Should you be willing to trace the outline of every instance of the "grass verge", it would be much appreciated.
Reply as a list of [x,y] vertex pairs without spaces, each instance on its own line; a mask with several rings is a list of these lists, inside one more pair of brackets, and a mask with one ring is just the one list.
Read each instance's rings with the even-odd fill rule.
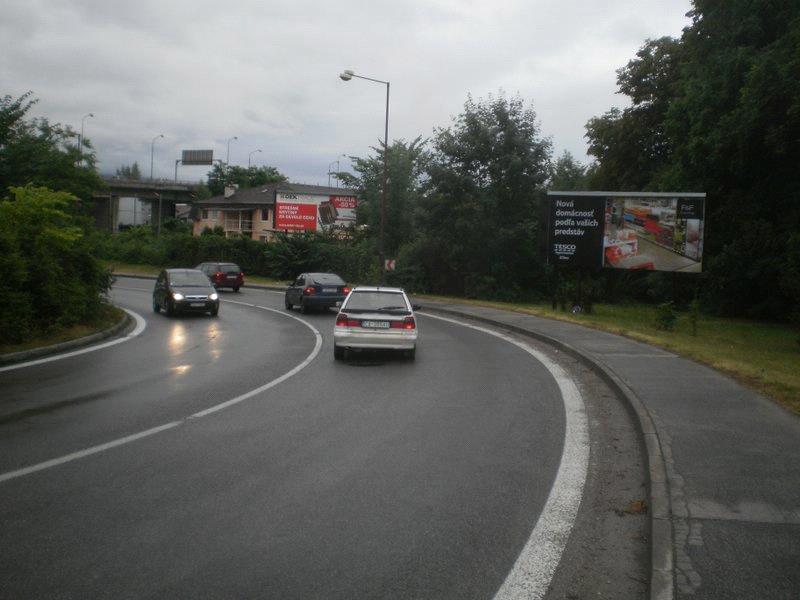
[[0,344],[0,354],[19,352],[45,347],[77,339],[107,330],[117,324],[123,317],[125,313],[119,308],[105,304],[91,322],[74,326],[34,337],[21,344]]
[[595,304],[591,314],[574,314],[551,309],[550,304],[524,304],[478,301],[432,296],[426,296],[432,299],[498,308],[575,323],[628,337],[661,347],[712,367],[727,374],[746,386],[772,398],[785,407],[800,415],[800,332],[788,325],[699,315],[695,336],[688,313],[679,313],[674,331],[663,331],[656,327],[656,306],[636,304]]

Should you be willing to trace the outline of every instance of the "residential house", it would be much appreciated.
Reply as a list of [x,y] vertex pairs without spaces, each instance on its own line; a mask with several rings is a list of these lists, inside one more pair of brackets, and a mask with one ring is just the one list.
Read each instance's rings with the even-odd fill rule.
[[326,227],[345,228],[355,224],[355,210],[357,199],[355,189],[338,188],[282,182],[267,184],[242,190],[230,187],[220,196],[194,202],[194,234],[198,235],[208,228],[222,227],[228,237],[245,235],[255,240],[270,241],[275,232],[319,231]]

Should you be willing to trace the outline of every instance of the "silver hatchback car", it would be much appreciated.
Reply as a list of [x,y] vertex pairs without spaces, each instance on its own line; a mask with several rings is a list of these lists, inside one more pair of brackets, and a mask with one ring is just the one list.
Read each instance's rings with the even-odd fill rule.
[[402,351],[409,359],[414,359],[419,335],[414,311],[420,307],[411,304],[404,291],[400,288],[359,286],[352,290],[341,305],[334,328],[334,359],[343,359],[346,352],[351,349],[362,350],[366,349]]

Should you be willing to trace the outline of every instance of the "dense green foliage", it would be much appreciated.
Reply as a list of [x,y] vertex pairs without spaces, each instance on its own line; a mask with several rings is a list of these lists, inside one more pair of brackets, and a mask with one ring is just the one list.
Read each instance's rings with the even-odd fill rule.
[[66,192],[53,192],[45,188],[28,186],[11,189],[12,198],[0,201],[0,307],[0,343],[19,343],[34,334],[49,332],[80,323],[92,321],[103,301],[101,293],[107,290],[110,282],[109,275],[94,257],[90,236],[93,227],[87,220],[77,215],[77,198]]
[[644,189],[670,191],[705,191],[708,195],[705,238],[706,273],[699,287],[705,305],[723,313],[782,319],[797,310],[799,249],[796,240],[800,226],[800,62],[800,5],[794,0],[731,0],[727,2],[695,0],[691,23],[679,40],[668,38],[648,41],[633,60],[617,73],[620,91],[631,98],[632,106],[592,119],[587,126],[591,153],[598,158],[589,178],[593,189]]
[[102,188],[102,182],[95,169],[95,157],[89,141],[85,139],[80,151],[77,142],[78,135],[69,127],[51,123],[45,118],[26,119],[26,115],[37,101],[28,93],[15,99],[10,96],[0,97],[0,198],[6,197],[14,186],[34,185],[71,193],[84,201],[90,200],[93,192]]
[[226,186],[238,186],[240,190],[270,183],[286,181],[286,177],[281,174],[276,168],[267,166],[258,167],[252,166],[247,168],[216,163],[208,175],[207,184],[212,196],[222,195]]
[[163,267],[192,267],[204,261],[227,261],[237,263],[246,274],[289,280],[304,271],[333,271],[352,281],[359,281],[376,273],[377,264],[374,260],[374,245],[368,240],[350,238],[346,240],[325,234],[308,233],[301,235],[278,234],[272,243],[267,244],[244,237],[225,238],[224,232],[208,230],[198,237],[176,227],[172,230],[167,229],[158,237],[150,227],[135,227],[116,234],[96,233],[94,242],[98,255],[106,259],[135,264],[148,264]]

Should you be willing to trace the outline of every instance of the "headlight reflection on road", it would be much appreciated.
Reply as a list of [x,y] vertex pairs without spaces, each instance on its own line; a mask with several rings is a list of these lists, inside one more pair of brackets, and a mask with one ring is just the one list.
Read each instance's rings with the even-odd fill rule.
[[219,347],[219,339],[222,334],[219,326],[217,322],[213,322],[208,325],[206,332],[206,337],[210,356],[215,360],[221,356],[221,350]]
[[173,367],[170,370],[173,374],[178,375],[185,375],[193,366],[188,364],[186,365],[181,365]]
[[179,323],[175,323],[172,328],[168,344],[169,349],[172,354],[176,354],[183,350],[186,343],[186,331],[184,326]]

